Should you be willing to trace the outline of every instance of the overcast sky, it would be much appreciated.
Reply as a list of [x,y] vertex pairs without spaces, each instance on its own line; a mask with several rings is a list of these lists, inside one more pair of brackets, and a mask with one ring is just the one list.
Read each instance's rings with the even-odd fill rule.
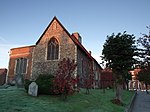
[[47,26],[54,16],[58,16],[57,17],[67,30],[71,33],[75,32],[79,32],[82,37],[83,44],[87,50],[91,50],[93,55],[99,63],[100,61],[100,57],[103,46],[107,35],[111,35],[113,32],[116,33],[120,32],[127,31],[127,33],[134,34],[137,38],[142,35],[139,33],[148,33],[146,26],[150,25],[150,0],[0,0],[0,68],[8,68],[9,52],[8,54],[10,48],[23,46],[26,45],[34,45],[41,35]]

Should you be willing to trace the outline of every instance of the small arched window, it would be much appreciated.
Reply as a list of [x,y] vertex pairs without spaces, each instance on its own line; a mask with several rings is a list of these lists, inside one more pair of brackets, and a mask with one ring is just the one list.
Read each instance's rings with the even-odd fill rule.
[[47,60],[57,60],[58,59],[59,51],[59,45],[57,40],[53,37],[53,39],[52,37],[48,43],[47,57]]

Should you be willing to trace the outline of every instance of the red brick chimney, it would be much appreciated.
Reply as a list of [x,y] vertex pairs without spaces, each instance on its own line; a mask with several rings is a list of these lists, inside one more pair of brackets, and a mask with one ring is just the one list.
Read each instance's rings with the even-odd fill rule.
[[76,32],[71,34],[75,37],[76,37],[77,40],[81,43],[82,43],[82,37],[78,34],[80,33]]
[[89,52],[90,56],[92,53],[90,50]]

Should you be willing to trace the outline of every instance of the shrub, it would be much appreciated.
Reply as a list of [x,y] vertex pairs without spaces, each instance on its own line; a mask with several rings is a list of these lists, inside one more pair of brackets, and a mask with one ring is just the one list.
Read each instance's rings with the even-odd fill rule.
[[78,80],[74,75],[74,71],[75,71],[77,65],[74,60],[70,60],[69,58],[65,59],[65,57],[63,60],[59,62],[58,67],[58,69],[56,75],[54,79],[54,87],[55,87],[54,91],[57,95],[58,93],[64,96],[64,100],[66,100],[66,99],[69,94],[73,94],[76,91],[75,86],[77,84]]
[[28,92],[29,85],[33,82],[28,79],[25,79],[24,86],[25,90]]
[[36,82],[38,86],[38,94],[48,94],[46,95],[54,94],[53,91],[53,82],[54,76],[52,75],[46,74],[43,74],[39,75],[40,76],[36,79],[35,83]]

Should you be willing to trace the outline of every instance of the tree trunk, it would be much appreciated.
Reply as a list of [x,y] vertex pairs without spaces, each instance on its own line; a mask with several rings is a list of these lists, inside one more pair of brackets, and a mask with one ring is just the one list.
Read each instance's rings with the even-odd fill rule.
[[120,100],[121,103],[122,101],[122,94],[123,88],[122,84],[116,84],[116,99]]
[[67,90],[66,86],[65,86],[62,96],[62,100],[65,101],[67,100],[68,91]]
[[113,82],[112,89],[113,93],[115,90],[114,91],[115,88],[115,82]]
[[103,93],[105,93],[105,88],[103,88]]
[[128,85],[129,81],[126,80],[125,82],[126,84],[126,89],[129,90],[129,86]]
[[89,92],[89,88],[86,88],[86,94],[87,94],[91,93]]

